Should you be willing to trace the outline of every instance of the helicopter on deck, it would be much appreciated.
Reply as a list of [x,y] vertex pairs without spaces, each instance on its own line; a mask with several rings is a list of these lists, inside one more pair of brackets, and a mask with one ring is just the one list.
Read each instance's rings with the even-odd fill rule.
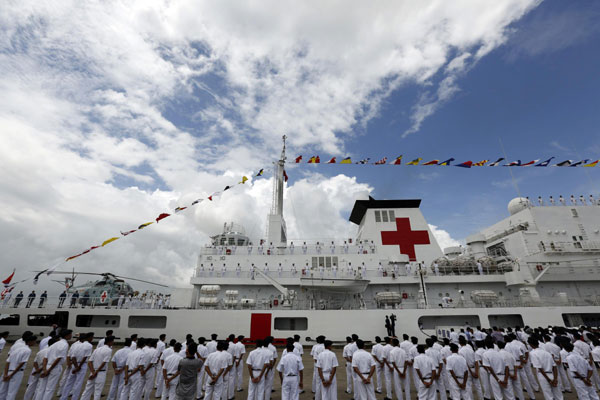
[[[167,285],[160,284],[135,278],[120,276],[107,272],[101,273],[72,271],[71,272],[63,272],[57,271],[52,274],[63,274],[72,276],[65,277],[64,281],[53,280],[65,286],[67,293],[73,293],[77,292],[79,296],[79,303],[84,305],[91,304],[105,304],[116,305],[119,298],[122,295],[126,297],[137,294],[130,284],[124,280],[136,281],[161,287],[168,288]],[[74,284],[75,278],[79,275],[92,275],[102,277],[98,280],[94,281],[89,281],[83,284],[75,286]]]

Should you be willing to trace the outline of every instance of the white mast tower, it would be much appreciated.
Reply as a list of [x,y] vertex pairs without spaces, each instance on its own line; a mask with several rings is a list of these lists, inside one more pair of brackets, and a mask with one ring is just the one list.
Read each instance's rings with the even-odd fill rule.
[[273,195],[271,212],[268,216],[268,222],[267,226],[268,232],[268,242],[277,247],[287,247],[287,240],[286,225],[283,216],[283,211],[284,167],[286,158],[285,153],[287,136],[283,135],[283,148],[280,158],[276,164],[275,162],[275,168],[273,188]]

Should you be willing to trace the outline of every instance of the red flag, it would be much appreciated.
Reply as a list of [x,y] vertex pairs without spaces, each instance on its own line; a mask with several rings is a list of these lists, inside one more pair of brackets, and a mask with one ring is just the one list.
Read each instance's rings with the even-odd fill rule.
[[13,271],[11,275],[1,282],[7,287],[10,283],[12,279],[13,278],[15,273],[15,269],[13,269]]
[[85,253],[81,253],[73,256],[68,257],[65,261],[68,261],[78,257],[82,255],[83,254]]
[[387,157],[385,157],[380,160],[374,163],[376,165],[383,165],[387,163]]
[[295,160],[295,163],[300,163],[302,160],[302,155],[298,156]]
[[326,163],[331,164],[336,163],[336,157],[333,157]]
[[126,236],[138,230],[136,229],[132,230],[126,232],[121,232],[123,231],[119,232],[124,236]]
[[211,201],[212,201],[212,195],[207,198]]
[[176,209],[175,207],[175,212],[179,212],[184,210],[188,208],[186,207],[177,207]]
[[287,175],[285,170],[283,170],[283,175],[285,183],[286,182],[288,181],[288,175]]
[[170,214],[166,213],[161,213],[156,219],[157,224],[160,220],[161,220],[170,216]]

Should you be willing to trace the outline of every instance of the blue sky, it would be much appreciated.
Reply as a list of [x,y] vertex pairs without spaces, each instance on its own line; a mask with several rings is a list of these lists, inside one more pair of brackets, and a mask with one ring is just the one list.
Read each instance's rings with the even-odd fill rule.
[[[502,156],[501,139],[509,160],[600,158],[598,102],[600,60],[598,19],[600,7],[596,1],[506,0],[492,3],[467,0],[456,1],[353,3],[330,1],[312,5],[286,1],[256,2],[132,1],[125,5],[116,3],[88,4],[67,0],[49,4],[15,2],[0,11],[0,106],[0,158],[4,172],[0,178],[0,250],[5,258],[0,273],[8,273],[15,267],[24,276],[33,269],[42,268],[195,199],[208,195],[271,163],[279,155],[281,134],[290,136],[288,155],[369,158],[394,157],[480,161]],[[443,246],[452,244],[507,215],[506,204],[517,195],[508,168],[400,167],[306,165],[290,167],[285,211],[291,238],[350,237],[356,228],[346,220],[355,200],[370,194],[377,198],[423,198],[422,210]],[[171,276],[175,285],[187,284],[199,248],[229,220],[243,223],[251,237],[263,237],[271,196],[270,173],[228,192],[217,202],[204,204],[77,260],[61,269],[140,271],[150,280]],[[515,180],[523,197],[598,194],[598,168],[514,168]]]

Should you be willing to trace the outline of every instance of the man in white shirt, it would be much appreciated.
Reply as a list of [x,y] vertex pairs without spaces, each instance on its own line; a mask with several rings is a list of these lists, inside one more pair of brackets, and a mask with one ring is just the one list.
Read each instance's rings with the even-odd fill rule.
[[437,346],[442,347],[435,341],[434,336],[430,338],[426,339],[427,348],[425,352],[426,355],[431,358],[435,366],[436,370],[435,376],[433,378],[433,382],[434,392],[437,390],[440,396],[440,400],[446,400],[447,398],[445,386],[442,373],[444,364],[441,354]]
[[352,360],[352,367],[354,372],[354,376],[353,380],[354,384],[354,398],[358,400],[375,400],[375,390],[372,378],[376,369],[375,361],[371,354],[370,354],[364,350],[364,342],[358,338],[356,341],[357,350],[353,353]]
[[558,373],[556,365],[551,354],[539,348],[539,344],[537,339],[533,337],[528,337],[528,343],[533,350],[530,353],[531,363],[536,371],[540,387],[546,400],[562,400],[563,398],[562,392],[558,386]]
[[458,354],[462,356],[465,360],[468,368],[469,376],[469,385],[474,389],[478,399],[481,400],[484,398],[480,380],[479,379],[479,363],[476,359],[475,354],[471,345],[467,343],[467,339],[463,336],[459,336],[459,346]]
[[41,350],[39,350],[34,359],[33,366],[28,382],[26,391],[24,396],[24,400],[30,400],[34,398],[38,384],[40,376],[43,371],[43,361],[47,354],[50,346],[60,339],[55,336],[48,342],[48,346]]
[[[155,393],[155,397],[159,398],[161,397],[162,391],[164,384],[162,371],[161,366],[161,361],[162,354],[166,348],[166,334],[161,334],[157,343],[156,347],[157,353],[158,351],[157,358],[157,362],[154,367],[155,382],[154,386],[156,390]],[[162,297],[161,295],[160,300],[162,304]]]
[[393,371],[393,367],[389,359],[392,348],[391,341],[391,337],[387,336],[384,338],[385,344],[382,349],[381,354],[381,359],[384,363],[383,368],[383,377],[385,384],[386,396],[383,400],[392,400],[393,395],[392,388]]
[[343,349],[342,355],[346,362],[346,388],[345,392],[348,394],[352,394],[353,377],[352,370],[352,354],[351,348],[353,343],[352,339],[349,335],[346,339],[347,343]]
[[237,350],[238,358],[235,365],[234,364],[235,369],[236,381],[236,391],[239,392],[243,391],[243,384],[244,356],[246,353],[245,346],[243,342],[245,337],[243,335],[239,335],[235,344],[237,346]]
[[131,338],[126,338],[124,345],[124,347],[117,351],[113,357],[112,362],[113,372],[114,372],[107,400],[113,400],[118,399],[123,385],[124,379],[124,371],[128,355],[132,352],[131,345]]
[[223,389],[223,375],[228,368],[228,358],[224,353],[226,346],[225,342],[219,342],[215,352],[209,354],[207,358],[204,366],[207,376],[208,383],[205,388],[205,400],[220,400]]
[[406,400],[410,400],[410,380],[407,375],[408,369],[408,360],[406,352],[400,347],[400,341],[395,337],[392,341],[393,348],[390,353],[390,357],[388,362],[392,365],[393,369],[393,375],[392,375],[394,387],[394,391],[396,394],[398,400],[403,400],[403,389]]
[[[146,343],[144,338],[139,338],[136,342],[132,342],[131,347],[133,350],[127,356],[124,373],[124,380],[121,391],[121,396],[118,398],[137,400],[141,398],[143,387],[143,380],[141,374],[145,366],[145,355],[143,349]],[[136,348],[133,349],[135,343]]]
[[484,367],[482,358],[485,351],[486,351],[484,341],[475,341],[477,349],[475,352],[475,359],[477,362],[479,370],[478,371],[479,378],[483,391],[483,395],[484,399],[490,399],[492,395],[488,370]]
[[513,354],[506,349],[506,342],[496,342],[499,349],[499,353],[503,358],[505,362],[509,369],[508,375],[509,373],[508,385],[512,386],[514,397],[520,400],[524,400],[523,390],[521,382],[518,374],[518,370],[520,363]]
[[335,355],[331,350],[333,342],[329,340],[325,340],[324,345],[324,350],[318,355],[316,366],[318,370],[319,379],[319,383],[321,386],[321,398],[324,400],[337,400],[337,389],[336,372],[339,365]]
[[106,373],[112,354],[112,347],[114,343],[115,336],[109,336],[105,338],[103,346],[97,348],[92,354],[88,361],[88,367],[90,374],[81,398],[81,400],[89,400],[93,393],[93,400],[100,400],[106,379]]
[[62,366],[65,362],[67,357],[69,346],[68,341],[72,339],[72,331],[64,329],[60,334],[60,340],[50,346],[46,357],[43,361],[43,369],[38,382],[38,388],[36,389],[35,400],[51,400],[53,396],[62,371]]
[[381,394],[384,380],[384,375],[385,363],[383,355],[383,347],[384,347],[381,343],[381,338],[376,335],[375,340],[376,344],[372,346],[371,353],[375,361],[376,369],[375,377],[376,376],[377,383],[375,391],[376,393]]
[[451,355],[446,358],[446,366],[449,376],[449,386],[450,396],[452,400],[472,400],[471,380],[469,377],[469,368],[466,359],[458,353],[459,349],[457,345],[451,342],[450,347]]
[[597,400],[599,399],[592,382],[593,367],[577,352],[573,351],[574,347],[571,343],[565,343],[563,347],[568,353],[565,361],[568,365],[570,374],[579,399],[592,400]]
[[514,394],[512,385],[509,385],[509,367],[506,363],[503,357],[494,347],[494,341],[489,337],[484,346],[488,349],[482,354],[482,363],[488,372],[491,392],[496,400],[514,400]]
[[113,330],[107,330],[106,333],[106,335],[99,340],[97,346],[97,348],[102,347],[105,343],[105,338],[111,336],[113,336]]
[[156,370],[155,367],[158,361],[157,339],[149,339],[144,349],[144,366],[143,381],[142,398],[145,400],[149,400],[153,387],[154,387],[155,377],[154,375]]
[[180,373],[178,369],[179,364],[182,357],[180,353],[182,347],[181,343],[176,342],[172,347],[163,352],[164,362],[161,369],[161,373],[163,377],[164,384],[164,388],[161,395],[162,400],[173,400],[177,397],[175,393],[179,378]]
[[287,353],[281,357],[280,361],[277,367],[281,383],[282,392],[281,399],[284,400],[299,400],[299,390],[303,388],[303,364],[300,356],[296,352],[294,342],[288,342],[286,346]]
[[261,340],[257,340],[256,345],[256,349],[250,352],[247,358],[246,362],[249,374],[248,393],[248,400],[264,400],[264,392],[265,382],[264,377],[272,357],[272,353],[263,349],[263,343]]
[[235,342],[235,335],[231,334],[228,338],[228,345],[227,352],[231,355],[232,361],[232,366],[231,370],[226,377],[228,382],[227,395],[227,399],[231,399],[235,397],[235,392],[236,382],[238,374],[237,368],[239,364],[239,361],[241,354],[239,353],[240,349]]
[[315,395],[315,400],[321,400],[320,395],[320,387],[318,377],[318,369],[316,368],[316,364],[318,356],[324,349],[323,343],[325,339],[325,337],[321,335],[316,338],[317,343],[312,347],[310,355],[311,355],[313,360],[314,366],[313,372],[312,391]]
[[451,329],[450,333],[449,338],[451,342],[458,345],[459,344],[458,340],[459,336],[458,332],[455,332],[454,328],[451,328]]
[[[223,376],[223,388],[221,396],[221,400],[233,400],[234,396],[233,390],[233,386],[230,385],[230,380],[234,378],[231,375],[231,371],[233,370],[234,362],[234,355],[228,351],[230,342],[226,342],[223,344],[224,350],[222,354],[226,361],[227,366],[225,371],[222,376]],[[231,395],[229,392],[231,389]]]
[[[39,350],[42,350],[46,348],[47,347],[50,340],[53,336],[53,332],[51,332],[48,336],[42,339],[39,344]],[[1,341],[3,339],[0,339],[0,343]],[[0,351],[1,353],[1,349],[0,347]]]
[[24,339],[25,345],[18,348],[11,352],[6,361],[4,371],[0,385],[0,399],[7,400],[15,400],[18,391],[22,381],[25,367],[31,354],[31,346],[35,345],[37,338],[36,336],[30,336]]
[[278,357],[277,351],[275,347],[272,343],[274,339],[271,335],[265,339],[265,348],[269,350],[272,354],[272,357],[269,368],[268,368],[265,380],[265,400],[270,400],[271,395],[272,391],[274,376],[275,364]]
[[417,388],[419,400],[436,400],[436,391],[435,380],[438,367],[430,356],[425,354],[425,345],[417,345],[417,350],[418,354],[413,361],[413,367],[418,380],[418,386]]
[[[197,341],[198,342],[197,347],[197,351],[196,358],[200,358],[204,364],[209,354],[208,350],[205,344],[207,340],[203,337],[199,337]],[[204,368],[200,368],[197,375],[197,385],[196,398],[199,399],[203,397],[204,385],[206,373]],[[164,351],[168,351],[168,349]],[[171,353],[167,354],[170,355]]]
[[[535,395],[534,390],[530,382],[527,374],[524,368],[528,368],[526,360],[528,359],[529,354],[525,345],[517,339],[515,334],[511,333],[505,337],[506,344],[505,346],[505,350],[511,353],[514,357],[516,361],[517,374],[521,387],[525,389],[530,399],[535,399]],[[519,396],[515,388],[515,396]]]
[[93,349],[92,342],[94,335],[93,333],[83,334],[83,339],[80,344],[75,347],[74,348],[70,357],[71,359],[71,369],[67,377],[64,385],[62,389],[60,400],[66,400],[71,394],[75,399],[79,398],[87,371],[87,359],[91,356]]

